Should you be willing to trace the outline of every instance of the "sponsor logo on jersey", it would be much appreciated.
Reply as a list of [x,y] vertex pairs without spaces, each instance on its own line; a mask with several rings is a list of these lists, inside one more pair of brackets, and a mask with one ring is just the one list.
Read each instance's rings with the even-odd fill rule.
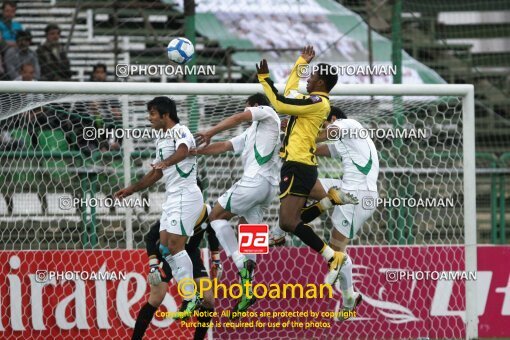
[[322,101],[322,98],[319,96],[315,95],[311,95],[310,98],[313,103],[316,103]]

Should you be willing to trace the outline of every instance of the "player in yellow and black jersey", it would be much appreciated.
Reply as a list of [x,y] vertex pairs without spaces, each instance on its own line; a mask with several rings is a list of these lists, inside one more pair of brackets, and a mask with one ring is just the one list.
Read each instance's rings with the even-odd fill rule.
[[[317,136],[330,111],[329,93],[337,83],[338,77],[329,64],[318,64],[307,82],[307,91],[310,95],[305,95],[298,92],[298,86],[300,77],[305,71],[315,54],[312,46],[307,46],[303,50],[292,70],[285,88],[284,95],[279,94],[270,78],[267,60],[262,60],[257,67],[258,78],[264,89],[265,93],[275,110],[280,114],[291,115],[280,151],[280,155],[284,161],[281,171],[280,190],[280,210],[279,219],[281,229],[294,234],[310,247],[323,255],[329,265],[328,283],[334,284],[338,277],[338,273],[346,258],[344,252],[336,252],[331,248],[306,224],[300,219],[301,211],[318,177],[317,164],[315,153]],[[342,202],[341,192],[333,189],[328,195],[334,204],[343,204],[349,202]]]

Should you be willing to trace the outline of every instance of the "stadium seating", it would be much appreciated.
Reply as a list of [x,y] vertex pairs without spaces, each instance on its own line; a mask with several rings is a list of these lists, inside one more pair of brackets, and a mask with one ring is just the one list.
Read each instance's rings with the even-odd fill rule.
[[[85,10],[80,10],[76,18],[78,23],[73,26],[73,34],[70,43],[68,56],[71,62],[71,68],[73,72],[73,79],[81,81],[88,80],[93,65],[100,63],[106,63],[111,75],[115,67],[115,56],[112,48],[113,36],[94,36],[93,29],[93,20],[92,13]],[[73,18],[75,14],[75,6],[68,3],[69,7],[55,6],[49,1],[18,1],[17,19],[32,33],[33,39],[33,44],[38,46],[45,38],[44,29],[48,23],[57,23],[60,27],[62,31],[61,42],[66,44],[72,26]],[[117,58],[118,62],[129,62],[126,55],[120,52]],[[129,45],[134,49],[146,47],[134,43]]]
[[[83,217],[79,207],[62,205],[61,200],[71,200],[75,197],[69,193],[62,192],[46,193],[41,201],[39,194],[31,192],[21,192],[8,195],[0,194],[0,238],[3,242],[10,243],[15,247],[17,243],[22,241],[22,237],[48,232],[52,235],[50,243],[58,239],[65,243],[74,237],[71,232],[80,234],[83,230]],[[124,230],[120,222],[125,221],[128,208],[118,207],[111,208],[100,206],[95,208],[96,228],[100,238],[108,238]],[[150,192],[147,197],[151,203],[150,208],[134,206],[132,217],[135,234],[143,234],[147,231],[138,229],[146,226],[160,219],[161,205],[166,200],[166,194],[162,192]],[[97,193],[95,197],[99,200],[105,200],[107,195],[103,193]],[[131,200],[139,200],[143,197],[137,193],[130,197]],[[86,213],[91,214],[90,207]],[[41,238],[40,242],[46,244]],[[21,220],[26,223],[20,224]],[[46,245],[41,247],[46,248]],[[46,238],[51,236],[44,236]]]
[[42,206],[37,193],[16,193],[12,195],[12,216],[25,215],[31,216],[36,215],[42,215]]
[[0,216],[3,216],[1,217],[8,215],[8,208],[7,203],[3,194],[0,194]]
[[71,206],[66,209],[62,208],[61,200],[66,200],[71,201],[73,198],[71,194],[65,193],[48,193],[45,195],[46,201],[47,211],[46,211],[48,215],[64,215],[58,218],[71,219],[77,221],[76,216],[77,210],[75,206]]
[[[494,146],[484,142],[495,138],[508,141],[507,128],[499,115],[508,118],[510,114],[510,83],[507,79],[510,68],[510,46],[508,42],[508,33],[510,29],[506,15],[508,9],[504,2],[488,2],[466,1],[457,3],[451,2],[426,2],[415,0],[403,1],[402,26],[402,39],[405,50],[421,62],[432,68],[450,83],[473,83],[475,87],[475,94],[478,100],[477,109],[488,119],[480,119],[477,123],[477,152],[506,152],[504,147],[494,149]],[[343,4],[363,16],[375,30],[383,34],[390,35],[391,5],[378,6],[376,13],[371,12],[359,1],[342,1]]]

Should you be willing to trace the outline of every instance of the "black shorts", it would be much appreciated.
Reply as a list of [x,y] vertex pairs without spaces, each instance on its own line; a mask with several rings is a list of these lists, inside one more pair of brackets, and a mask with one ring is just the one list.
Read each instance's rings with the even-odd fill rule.
[[[200,255],[200,250],[195,247],[193,249],[189,249],[186,246],[186,250],[192,262],[193,266],[193,279],[204,277],[208,277],[208,275]],[[173,277],[171,269],[169,265],[166,260],[163,263],[163,270],[166,276],[161,278],[163,282],[169,283]]]
[[308,197],[318,178],[318,173],[317,166],[313,165],[308,165],[292,161],[285,161],[282,166],[281,171],[280,190],[280,194],[279,198],[281,199],[289,195]]

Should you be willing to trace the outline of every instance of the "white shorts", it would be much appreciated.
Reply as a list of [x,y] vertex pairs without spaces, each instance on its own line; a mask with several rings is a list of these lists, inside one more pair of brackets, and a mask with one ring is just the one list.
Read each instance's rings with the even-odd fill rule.
[[184,189],[179,192],[173,193],[168,197],[166,201],[162,206],[162,214],[160,220],[160,231],[164,230],[170,233],[180,235],[191,237],[194,231],[194,227],[202,212],[204,204],[201,191],[194,188],[192,189]]
[[218,202],[224,209],[238,216],[244,217],[248,223],[255,224],[263,223],[264,212],[270,205],[278,193],[278,185],[272,185],[268,180],[260,176],[255,178],[242,178],[232,186],[229,190],[219,197]]
[[354,237],[367,219],[371,217],[375,210],[375,207],[369,208],[363,204],[363,200],[376,200],[378,197],[378,193],[373,191],[363,190],[350,190],[342,189],[342,181],[338,179],[328,179],[318,178],[326,193],[330,187],[335,186],[339,187],[344,192],[349,193],[358,198],[360,204],[356,205],[349,204],[347,205],[335,206],[332,214],[330,215],[333,225],[341,234],[350,239]]

